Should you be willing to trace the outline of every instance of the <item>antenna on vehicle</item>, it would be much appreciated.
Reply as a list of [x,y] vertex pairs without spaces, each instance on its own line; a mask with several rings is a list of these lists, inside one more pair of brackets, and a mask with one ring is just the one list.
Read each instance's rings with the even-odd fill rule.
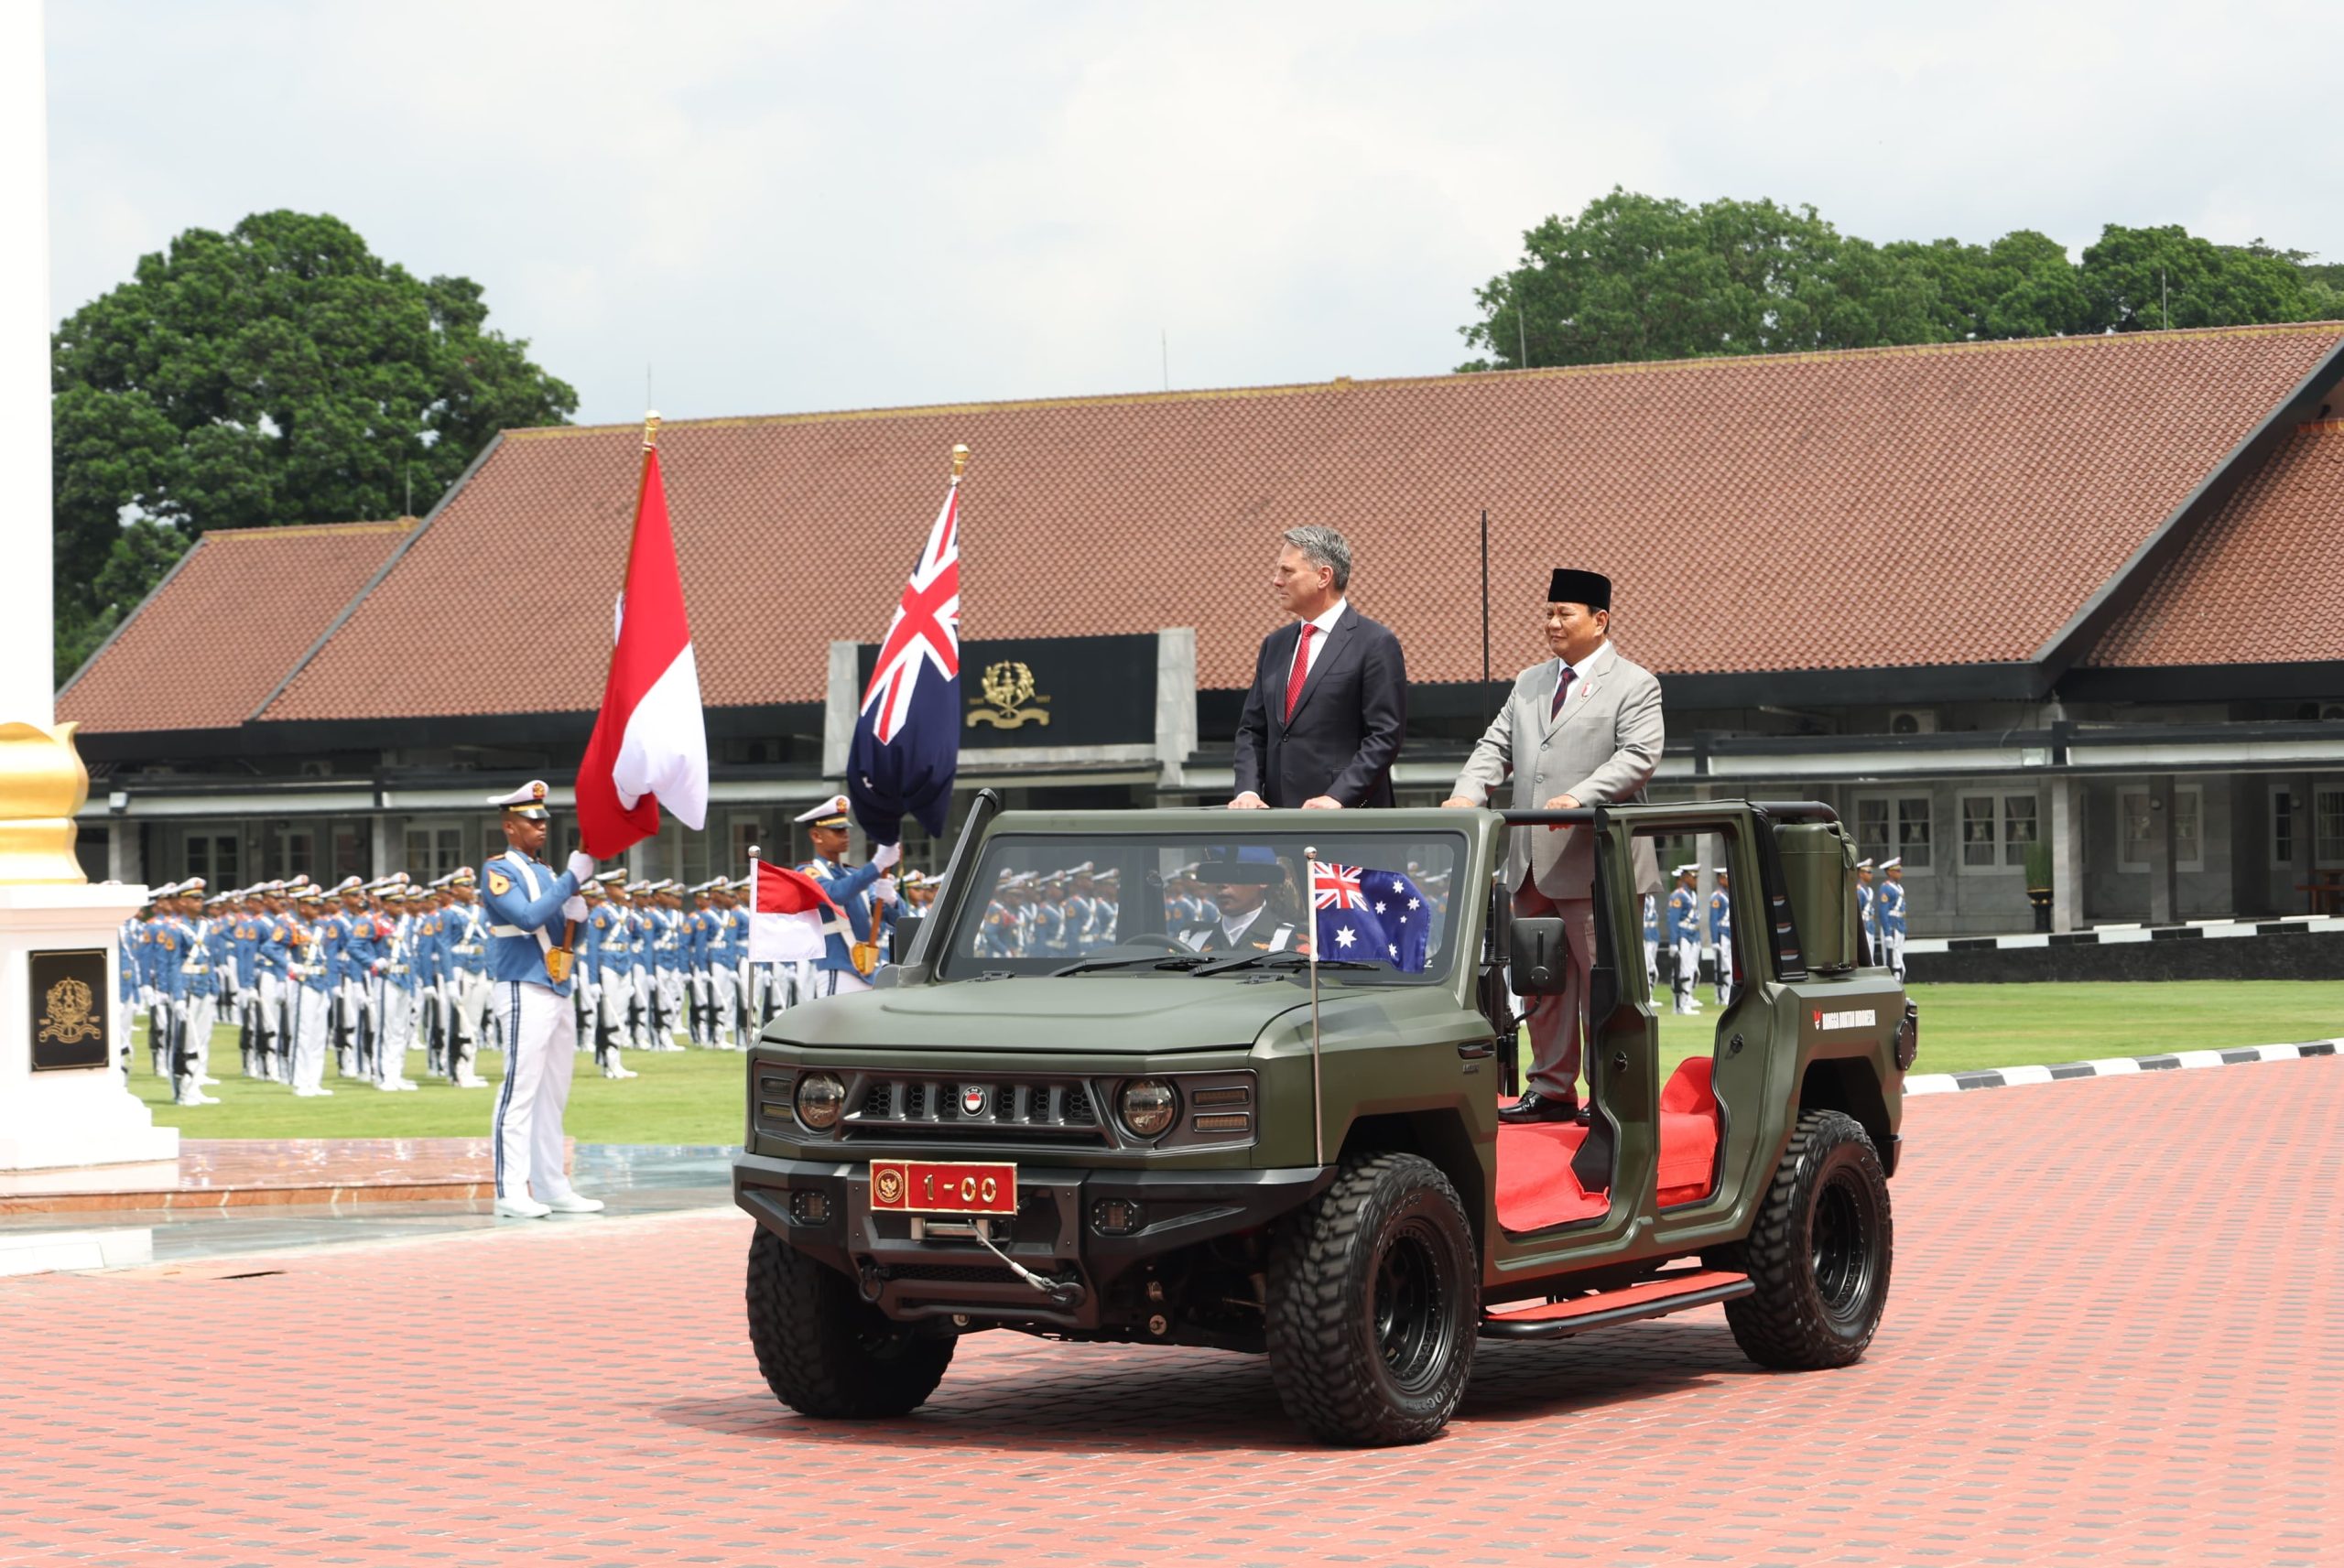
[[1311,925],[1308,946],[1311,1017],[1311,1050],[1314,1149],[1316,1164],[1325,1167],[1323,1108],[1321,1084],[1321,1049],[1318,977],[1318,929],[1315,914],[1317,889],[1317,850],[1315,846],[1305,846],[1307,897],[1305,917]]
[[[1481,643],[1481,679],[1486,697],[1492,686],[1489,575],[1489,535],[1487,510],[1482,508],[1480,516]],[[1493,722],[1496,714],[1492,711],[1490,717]]]

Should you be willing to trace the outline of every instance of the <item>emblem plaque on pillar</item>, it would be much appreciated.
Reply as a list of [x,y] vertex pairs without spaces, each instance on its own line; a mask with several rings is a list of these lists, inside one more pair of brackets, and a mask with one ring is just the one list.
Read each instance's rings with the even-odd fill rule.
[[107,955],[103,949],[35,950],[27,953],[31,1069],[36,1072],[101,1067],[108,1065],[109,1010],[115,1004],[107,988]]

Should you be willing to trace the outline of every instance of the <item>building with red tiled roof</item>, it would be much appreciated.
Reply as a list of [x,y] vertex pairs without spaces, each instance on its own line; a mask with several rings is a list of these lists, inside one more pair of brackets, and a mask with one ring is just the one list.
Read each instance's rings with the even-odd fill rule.
[[[863,645],[882,629],[936,503],[954,442],[973,449],[963,496],[964,784],[998,778],[1036,802],[1210,799],[1228,786],[1228,740],[1259,641],[1275,624],[1266,568],[1277,532],[1305,521],[1341,526],[1357,553],[1351,600],[1399,633],[1410,665],[1410,738],[1396,778],[1405,798],[1438,798],[1484,717],[1481,541],[1486,513],[1492,674],[1501,680],[1544,655],[1536,623],[1547,568],[1568,561],[1615,577],[1617,642],[1663,677],[1672,737],[1661,788],[1830,797],[1877,854],[1904,853],[1915,931],[2005,930],[2025,922],[2028,846],[2052,845],[2062,922],[2285,911],[2325,865],[2343,869],[2344,635],[2334,611],[2344,450],[2330,397],[2344,369],[2344,325],[2327,323],[670,423],[659,439],[715,755],[713,830],[648,848],[653,870],[698,875],[781,833],[787,804],[831,792]],[[298,650],[244,648],[200,703],[171,698],[157,643],[223,591],[185,567],[60,698],[111,784],[110,865],[178,875],[188,835],[228,835],[257,874],[284,874],[268,845],[305,830],[323,870],[426,870],[484,849],[471,806],[484,778],[568,775],[598,701],[634,497],[639,431],[616,427],[509,431],[363,581],[213,549],[305,599]],[[981,672],[1022,662],[1037,680],[1026,723],[985,711]],[[188,815],[232,762],[247,780],[215,831]],[[528,616],[486,610],[517,582]]]

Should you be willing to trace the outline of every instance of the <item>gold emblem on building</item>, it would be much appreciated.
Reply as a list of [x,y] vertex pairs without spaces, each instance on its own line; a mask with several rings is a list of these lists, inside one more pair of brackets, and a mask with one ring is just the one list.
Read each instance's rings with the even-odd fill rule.
[[998,729],[1016,729],[1029,722],[1048,726],[1051,717],[1047,710],[1037,705],[1049,702],[1049,697],[1036,695],[1035,679],[1029,666],[1022,661],[1002,661],[987,666],[980,682],[984,705],[972,705],[965,719],[968,729],[983,724]]
[[92,989],[81,980],[71,977],[58,980],[47,989],[38,1039],[69,1045],[97,1037],[102,1032],[101,1022],[94,1012]]

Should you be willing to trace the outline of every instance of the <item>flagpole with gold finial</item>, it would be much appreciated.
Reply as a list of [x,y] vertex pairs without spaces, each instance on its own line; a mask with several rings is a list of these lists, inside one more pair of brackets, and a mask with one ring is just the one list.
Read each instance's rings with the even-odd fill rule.
[[956,444],[951,449],[951,480],[956,484],[960,481],[970,456],[970,448],[965,444]]

